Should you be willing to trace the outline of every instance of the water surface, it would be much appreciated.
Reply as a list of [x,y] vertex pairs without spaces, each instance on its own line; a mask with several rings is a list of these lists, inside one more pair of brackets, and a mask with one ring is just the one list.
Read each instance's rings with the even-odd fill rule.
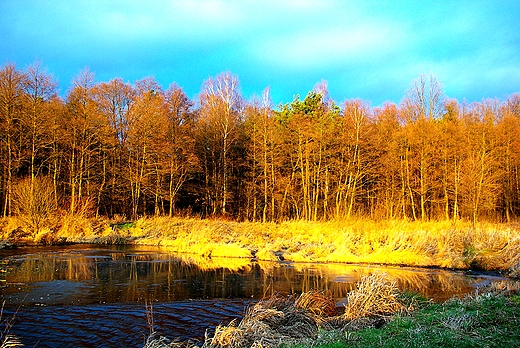
[[189,339],[203,339],[206,330],[242,316],[247,306],[257,300],[275,293],[290,294],[316,289],[330,291],[340,304],[361,276],[384,271],[403,290],[419,292],[430,299],[441,300],[472,291],[477,287],[499,278],[490,275],[432,269],[333,264],[305,264],[253,261],[246,259],[207,259],[173,254],[160,247],[76,245],[64,247],[31,247],[0,251],[0,293],[4,306],[3,319],[16,317],[12,332],[27,346],[48,347],[68,346],[83,347],[142,347],[151,325],[147,315],[147,308],[152,304],[154,330],[170,338]]

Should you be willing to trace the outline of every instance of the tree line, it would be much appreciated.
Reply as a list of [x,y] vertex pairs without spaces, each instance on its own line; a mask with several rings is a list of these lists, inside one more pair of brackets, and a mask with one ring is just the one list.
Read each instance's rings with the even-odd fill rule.
[[222,216],[251,221],[279,221],[289,219],[324,220],[362,216],[374,218],[498,220],[510,221],[520,215],[520,95],[514,94],[505,100],[491,99],[470,104],[447,98],[435,76],[420,75],[411,85],[398,105],[389,102],[380,107],[371,107],[368,102],[358,99],[346,100],[338,105],[329,96],[326,82],[320,82],[303,98],[296,96],[293,101],[273,107],[267,88],[260,97],[245,101],[241,93],[238,77],[226,71],[205,81],[196,100],[191,100],[179,86],[172,84],[165,90],[151,77],[129,84],[117,78],[107,82],[96,82],[93,74],[86,68],[74,80],[64,99],[57,94],[57,83],[38,62],[22,70],[9,63],[0,69],[0,207],[3,217],[17,214],[38,195],[45,195],[50,207],[74,214],[83,212],[110,217],[118,215],[133,219],[145,215],[179,215]]

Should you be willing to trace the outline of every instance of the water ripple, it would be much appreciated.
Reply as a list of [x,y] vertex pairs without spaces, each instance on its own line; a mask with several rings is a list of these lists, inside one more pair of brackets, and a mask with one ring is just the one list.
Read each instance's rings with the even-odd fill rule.
[[[130,304],[74,306],[23,307],[16,315],[16,321],[10,332],[19,337],[21,342],[27,346],[48,347],[142,347],[146,337],[150,332],[146,314],[146,309],[144,303]],[[232,319],[241,317],[250,301],[236,300],[195,300],[154,304],[153,308],[154,328],[156,332],[170,338],[203,340],[205,331],[224,323],[229,323]],[[6,309],[3,314],[5,319],[14,316],[13,309]]]

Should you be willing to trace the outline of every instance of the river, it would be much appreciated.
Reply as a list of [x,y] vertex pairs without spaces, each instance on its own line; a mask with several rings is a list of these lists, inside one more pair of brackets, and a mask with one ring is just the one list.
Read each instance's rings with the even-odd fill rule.
[[246,308],[257,300],[275,293],[288,294],[299,293],[313,289],[329,291],[340,304],[361,276],[384,271],[403,290],[419,292],[429,298],[440,301],[470,292],[477,287],[502,278],[493,275],[435,269],[359,265],[270,262],[228,258],[212,259],[173,254],[164,248],[144,246],[71,245],[73,246],[27,247],[0,250],[0,295],[4,306],[2,314],[2,330],[6,320],[13,320],[9,332],[27,346],[46,347],[142,347],[151,327],[160,334],[169,338],[203,340],[205,332],[242,316]]

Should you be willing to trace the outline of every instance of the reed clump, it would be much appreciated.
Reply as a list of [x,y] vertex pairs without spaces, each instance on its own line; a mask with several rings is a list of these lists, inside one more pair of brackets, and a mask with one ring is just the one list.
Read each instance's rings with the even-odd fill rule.
[[227,326],[218,326],[213,336],[207,336],[203,346],[207,348],[228,347],[278,347],[283,344],[294,343],[303,338],[312,338],[316,337],[318,330],[318,322],[313,313],[302,308],[297,307],[294,299],[290,297],[285,297],[275,294],[271,298],[259,302],[248,309],[244,317],[237,326],[234,322]]
[[404,304],[396,294],[395,284],[389,282],[384,274],[376,274],[362,278],[360,284],[349,299],[344,314],[342,308],[338,308],[330,293],[322,291],[309,291],[297,296],[290,296],[286,297],[276,294],[267,299],[260,301],[248,309],[244,317],[238,325],[234,322],[227,326],[218,326],[212,336],[207,335],[203,347],[207,348],[264,347],[278,347],[282,345],[299,344],[309,344],[319,339],[321,331],[335,328],[343,331],[376,326],[382,316],[389,316],[397,312],[404,313],[413,308]]
[[325,316],[329,317],[337,314],[336,302],[334,300],[330,291],[323,291],[311,290],[301,294],[295,301],[295,306],[309,311],[318,316]]
[[363,317],[379,316],[382,317],[391,315],[397,312],[407,312],[413,310],[413,306],[409,305],[408,307],[404,305],[398,288],[394,282],[390,282],[385,274],[379,273],[374,273],[369,276],[364,277],[356,284],[357,288],[347,295],[347,303],[345,307],[344,317],[348,320],[357,319]]

